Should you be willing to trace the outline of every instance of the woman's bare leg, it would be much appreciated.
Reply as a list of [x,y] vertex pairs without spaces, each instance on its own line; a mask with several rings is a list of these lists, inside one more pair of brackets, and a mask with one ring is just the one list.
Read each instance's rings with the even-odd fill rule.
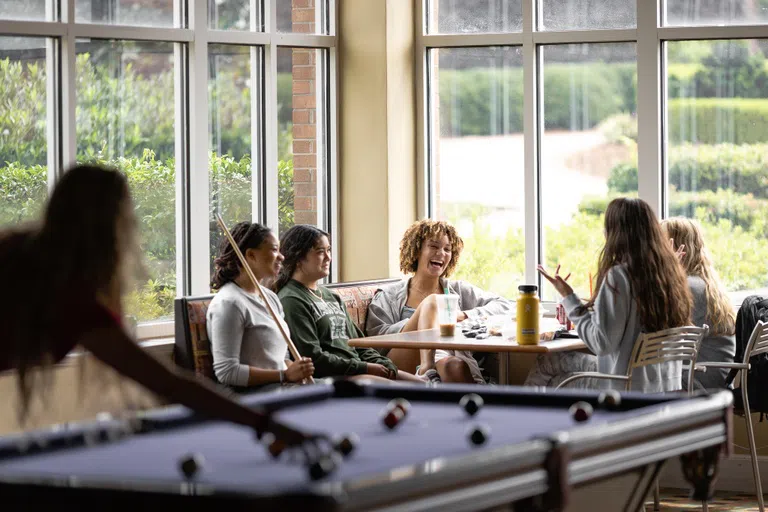
[[[427,370],[435,367],[434,358],[435,354],[435,350],[400,349],[391,349],[387,355],[395,364],[399,368],[415,374],[417,366],[421,366],[420,371],[422,374]],[[434,295],[430,295],[419,304],[414,313],[404,326],[401,332],[411,332],[417,330],[428,330],[438,327],[437,312],[437,302]]]
[[435,366],[440,377],[443,382],[475,383],[475,381],[468,365],[465,361],[458,357],[454,356],[448,356],[438,360]]

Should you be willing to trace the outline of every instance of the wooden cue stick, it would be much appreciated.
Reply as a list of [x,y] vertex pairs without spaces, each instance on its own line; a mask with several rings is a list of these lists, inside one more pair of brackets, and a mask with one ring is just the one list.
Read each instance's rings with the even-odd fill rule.
[[[218,223],[228,239],[230,244],[237,255],[243,267],[261,296],[268,310],[285,340],[292,355],[296,361],[300,360],[301,356],[292,341],[283,328],[270,304],[259,283],[246,261],[238,246],[234,240],[230,232],[224,223],[220,215],[216,214]],[[314,383],[314,378],[310,375],[307,379],[310,383]]]

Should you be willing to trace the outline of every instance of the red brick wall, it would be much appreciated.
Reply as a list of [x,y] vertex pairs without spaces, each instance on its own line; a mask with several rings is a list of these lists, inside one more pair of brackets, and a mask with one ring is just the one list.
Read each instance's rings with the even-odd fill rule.
[[[295,224],[317,224],[317,162],[318,158],[316,92],[316,49],[292,49],[292,87],[293,147]],[[292,30],[296,33],[315,33],[315,2],[320,0],[292,0]]]

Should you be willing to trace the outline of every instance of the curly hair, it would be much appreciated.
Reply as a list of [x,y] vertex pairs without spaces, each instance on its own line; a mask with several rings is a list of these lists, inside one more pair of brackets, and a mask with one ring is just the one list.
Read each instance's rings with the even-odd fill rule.
[[448,222],[425,219],[416,222],[409,227],[404,234],[400,244],[400,270],[404,273],[416,273],[419,257],[424,243],[428,240],[437,239],[446,235],[452,247],[452,257],[442,277],[449,277],[455,269],[464,246],[464,242],[452,225]]
[[301,224],[292,226],[281,237],[280,243],[281,249],[284,259],[280,273],[273,286],[273,291],[278,292],[290,281],[299,264],[315,246],[321,237],[325,236],[330,242],[330,235],[324,231],[314,226]]
[[[222,237],[219,247],[218,256],[214,261],[214,274],[211,281],[211,289],[218,290],[229,282],[234,281],[240,273],[242,265],[227,237]],[[231,230],[232,237],[243,255],[249,249],[259,248],[272,231],[261,224],[244,221],[235,225]]]

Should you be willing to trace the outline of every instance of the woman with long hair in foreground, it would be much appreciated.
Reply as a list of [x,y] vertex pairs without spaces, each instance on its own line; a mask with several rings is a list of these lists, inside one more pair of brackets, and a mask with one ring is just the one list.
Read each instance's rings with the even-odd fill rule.
[[142,262],[136,239],[137,225],[126,177],[116,170],[87,165],[79,165],[66,172],[53,190],[40,223],[8,229],[0,235],[0,280],[7,289],[0,299],[0,323],[3,327],[3,335],[0,339],[0,371],[16,370],[21,400],[21,420],[26,420],[34,393],[39,392],[36,376],[50,376],[54,365],[62,360],[77,346],[81,346],[98,360],[166,400],[183,405],[204,416],[232,422],[255,429],[259,433],[270,432],[290,446],[307,440],[305,434],[271,421],[269,417],[228,398],[215,386],[163,363],[143,350],[127,333],[122,323],[124,295]]

